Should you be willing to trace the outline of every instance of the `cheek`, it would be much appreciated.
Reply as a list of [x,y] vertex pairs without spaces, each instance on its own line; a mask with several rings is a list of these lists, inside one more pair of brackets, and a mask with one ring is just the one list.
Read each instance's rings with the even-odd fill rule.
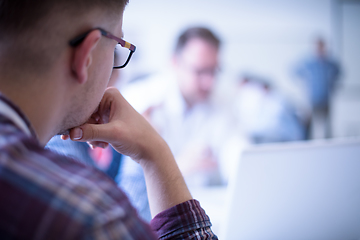
[[110,82],[109,80],[108,87],[114,86],[118,85],[117,84],[120,80],[120,70],[118,69],[113,69],[111,73]]
[[113,68],[113,53],[111,53],[106,55],[101,64],[101,65],[97,79],[98,77],[99,81],[99,88],[103,90],[103,92],[104,92],[106,88],[107,88],[112,74]]
[[186,76],[188,77],[184,79],[184,88],[185,88],[187,93],[192,95],[196,93],[198,88],[198,85],[196,79],[192,78],[194,77],[188,76]]
[[96,73],[95,84],[94,82],[92,89],[88,92],[92,92],[91,96],[88,97],[93,99],[90,100],[94,103],[95,109],[101,100],[104,94],[105,90],[108,86],[112,69],[112,64],[111,67],[105,66],[105,62],[99,69]]
[[106,79],[110,80],[111,74],[112,76],[114,61],[114,53],[115,52],[111,51],[105,56],[103,67],[104,66],[103,68],[105,72],[104,74],[106,74]]
[[185,71],[184,73],[184,77],[183,79],[184,83],[188,89],[194,91],[194,89],[198,88],[198,83],[196,75],[189,71]]

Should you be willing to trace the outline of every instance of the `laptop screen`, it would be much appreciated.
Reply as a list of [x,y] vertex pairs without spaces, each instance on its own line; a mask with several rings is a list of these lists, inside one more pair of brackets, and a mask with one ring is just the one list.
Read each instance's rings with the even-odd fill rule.
[[220,233],[222,239],[252,240],[271,239],[282,240],[289,239],[316,240],[343,239],[360,239],[360,139],[352,140],[339,140],[258,146],[244,152],[234,174],[229,182],[229,199],[226,219]]

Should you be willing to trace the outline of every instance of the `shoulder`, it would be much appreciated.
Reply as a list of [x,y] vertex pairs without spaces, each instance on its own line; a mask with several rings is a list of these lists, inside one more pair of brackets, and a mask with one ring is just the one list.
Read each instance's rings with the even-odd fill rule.
[[146,224],[142,223],[137,216],[136,210],[132,207],[124,193],[117,187],[114,181],[109,178],[103,173],[95,168],[86,166],[72,159],[59,155],[39,146],[35,140],[31,138],[13,136],[13,141],[0,147],[0,160],[1,167],[7,174],[0,174],[0,183],[11,186],[7,193],[7,198],[0,201],[0,212],[3,217],[5,207],[15,204],[6,227],[18,229],[21,233],[21,219],[25,219],[33,230],[29,236],[33,235],[42,234],[50,239],[70,239],[77,238],[82,235],[108,234],[116,236],[127,236],[132,234],[131,228],[139,226],[148,231]]

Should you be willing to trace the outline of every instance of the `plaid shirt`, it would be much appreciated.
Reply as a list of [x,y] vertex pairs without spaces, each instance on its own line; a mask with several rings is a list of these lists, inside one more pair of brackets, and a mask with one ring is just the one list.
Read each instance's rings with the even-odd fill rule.
[[82,164],[72,159],[54,153],[40,146],[35,134],[25,116],[9,101],[0,95],[0,239],[152,239],[217,239],[210,229],[211,224],[209,218],[196,200],[191,200],[173,207],[159,214],[151,221],[150,226],[141,220],[123,192],[118,188],[114,182],[99,170]]

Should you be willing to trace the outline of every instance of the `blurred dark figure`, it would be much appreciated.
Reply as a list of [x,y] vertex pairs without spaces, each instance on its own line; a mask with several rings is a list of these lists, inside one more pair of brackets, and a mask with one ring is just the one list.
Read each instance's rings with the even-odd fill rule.
[[322,126],[324,134],[323,135],[327,138],[331,137],[329,113],[330,109],[329,107],[332,94],[340,75],[340,68],[338,63],[330,57],[327,50],[325,41],[320,38],[315,43],[315,54],[302,62],[296,69],[296,75],[302,80],[308,95],[308,98],[312,108],[312,116],[308,128],[308,136],[314,138],[314,129],[317,126]]
[[302,140],[305,138],[305,129],[304,124],[297,115],[294,107],[283,97],[281,93],[274,88],[267,79],[252,75],[247,74],[240,77],[238,84],[237,94],[234,101],[235,105],[235,113],[238,119],[238,122],[244,134],[248,137],[250,141],[256,144],[262,143],[279,142]]

